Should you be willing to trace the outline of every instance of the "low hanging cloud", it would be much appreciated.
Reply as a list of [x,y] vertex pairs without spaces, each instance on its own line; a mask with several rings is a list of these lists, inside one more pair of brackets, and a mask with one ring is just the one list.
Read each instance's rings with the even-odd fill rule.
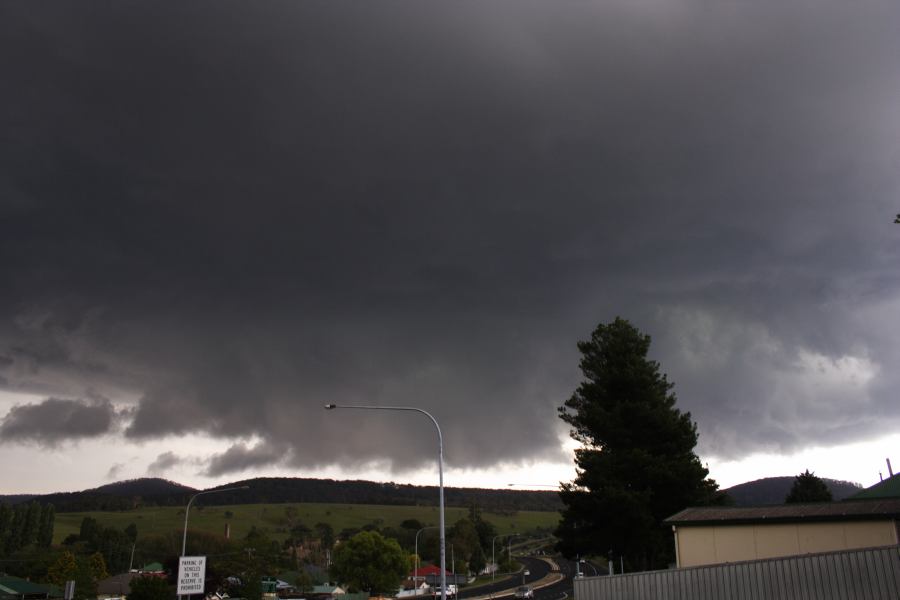
[[152,476],[160,476],[165,474],[170,469],[184,462],[184,459],[171,451],[167,451],[158,455],[154,461],[147,466],[147,475]]
[[210,477],[236,473],[254,468],[267,467],[283,463],[288,457],[289,447],[284,444],[276,444],[268,442],[260,442],[252,446],[241,443],[232,445],[225,452],[215,455],[209,459],[208,464],[204,474]]
[[0,441],[8,443],[17,442],[29,442],[50,447],[54,447],[68,441],[91,438],[112,432],[116,411],[110,400],[103,398],[73,399],[48,398],[39,403],[13,406],[0,422]]
[[106,479],[109,480],[114,481],[119,479],[125,467],[127,466],[126,463],[114,463],[109,469],[106,474]]

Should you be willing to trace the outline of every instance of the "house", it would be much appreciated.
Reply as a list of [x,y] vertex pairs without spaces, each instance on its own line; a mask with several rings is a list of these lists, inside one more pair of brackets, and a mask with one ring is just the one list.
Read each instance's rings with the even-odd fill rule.
[[124,573],[112,576],[97,582],[97,596],[98,600],[105,600],[115,598],[125,598],[131,591],[130,586],[131,582],[134,578],[142,576],[138,571],[131,571],[133,572]]
[[145,574],[152,575],[165,576],[164,569],[162,564],[158,562],[152,562],[146,564],[136,571]]
[[420,580],[416,583],[412,579],[408,579],[403,584],[396,597],[401,598],[430,595],[432,588],[427,582]]
[[816,553],[897,545],[900,541],[900,498],[879,499],[809,504],[791,504],[755,507],[700,507],[688,508],[666,519],[674,531],[677,567],[687,567],[801,555]]
[[131,590],[131,582],[138,577],[155,577],[165,579],[165,574],[160,563],[152,563],[144,567],[145,568],[158,566],[158,569],[150,570],[133,570],[129,572],[115,575],[97,582],[97,596],[98,600],[108,600],[116,598],[123,598],[129,594]]
[[[417,584],[424,581],[430,585],[440,585],[441,575],[441,570],[439,566],[433,565],[426,565],[412,571],[409,577]],[[449,581],[454,575],[449,571],[445,571],[446,577]]]
[[346,594],[346,592],[343,588],[333,585],[327,584],[314,586],[311,591],[305,594],[306,598],[313,600],[335,600],[336,597]]
[[0,575],[0,600],[45,600],[51,598],[62,598],[63,595],[62,590],[55,586],[46,584],[37,584],[21,578],[10,576]]

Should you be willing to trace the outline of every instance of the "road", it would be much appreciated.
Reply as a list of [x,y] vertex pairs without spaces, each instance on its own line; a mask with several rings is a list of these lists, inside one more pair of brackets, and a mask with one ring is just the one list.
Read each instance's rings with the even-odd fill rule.
[[[553,559],[559,569],[557,573],[552,572],[549,564],[544,560],[526,556],[515,558],[524,565],[529,574],[525,576],[525,583],[534,587],[534,600],[559,600],[572,597],[572,582],[576,572],[575,561],[559,558]],[[518,575],[512,579],[505,579],[494,584],[482,586],[468,591],[462,589],[461,600],[487,600],[493,598],[510,598],[516,587],[522,584],[522,576]],[[604,569],[599,569],[590,563],[581,563],[586,575],[590,576],[604,572]],[[557,581],[552,580],[558,577]]]
[[[535,600],[559,600],[563,598],[573,598],[573,585],[574,577],[577,571],[576,566],[576,562],[559,557],[554,559],[559,567],[559,574],[562,575],[562,579],[555,583],[535,590]],[[603,572],[605,575],[605,569],[599,569],[594,565],[584,561],[581,566],[581,571],[587,576],[593,576]]]

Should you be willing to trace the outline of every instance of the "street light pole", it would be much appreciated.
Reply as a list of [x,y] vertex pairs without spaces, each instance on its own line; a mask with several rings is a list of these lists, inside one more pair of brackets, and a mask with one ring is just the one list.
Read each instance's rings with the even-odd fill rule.
[[446,594],[447,590],[446,577],[445,532],[443,469],[443,446],[441,430],[437,421],[430,413],[422,409],[414,407],[394,406],[356,405],[342,405],[328,404],[323,407],[327,410],[339,409],[380,410],[407,411],[418,412],[428,417],[434,425],[438,434],[439,448],[438,458],[439,476],[439,517],[440,539],[441,585],[441,600],[446,600]]
[[[195,494],[190,498],[185,511],[185,517],[183,535],[183,543],[181,557],[184,557],[186,553],[186,538],[189,513],[191,505],[198,496],[215,493],[239,490],[244,490],[249,489],[249,486],[243,486],[227,488],[202,491]],[[179,596],[180,599],[183,596]]]
[[511,542],[512,538],[517,536],[519,534],[510,534],[508,538],[508,561],[511,567],[512,560],[511,557]]

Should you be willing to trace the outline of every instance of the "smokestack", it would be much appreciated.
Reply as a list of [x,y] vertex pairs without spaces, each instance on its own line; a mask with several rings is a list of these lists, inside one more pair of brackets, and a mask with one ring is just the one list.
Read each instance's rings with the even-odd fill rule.
[[889,477],[893,477],[894,474],[892,470],[891,462],[889,458],[886,459],[888,469]]

